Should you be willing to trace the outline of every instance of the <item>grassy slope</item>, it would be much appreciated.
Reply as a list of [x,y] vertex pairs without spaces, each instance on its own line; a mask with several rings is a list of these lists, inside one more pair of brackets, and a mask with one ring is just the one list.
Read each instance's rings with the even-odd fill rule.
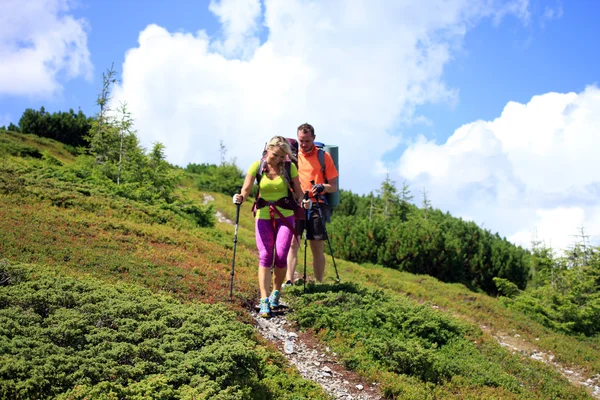
[[[539,369],[540,374],[527,379],[555,379],[564,381],[552,369],[528,358],[534,351],[540,351],[554,355],[554,360],[565,367],[582,372],[588,377],[597,374],[600,370],[600,343],[597,338],[574,337],[555,332],[532,320],[520,312],[507,309],[499,299],[470,291],[463,284],[448,284],[426,275],[417,275],[373,265],[360,265],[342,260],[336,259],[337,268],[343,282],[360,282],[363,286],[374,289],[382,289],[400,298],[408,296],[418,302],[427,304],[468,324],[474,338],[478,339],[477,347],[479,351],[504,365],[520,363],[531,369]],[[519,347],[524,349],[524,356],[518,355],[509,356],[509,352],[500,348],[493,336],[513,336],[518,334]],[[213,194],[218,209],[231,218],[235,217],[235,210],[226,196]],[[335,273],[330,255],[327,257],[326,280],[332,285],[335,281]],[[245,212],[241,213],[240,226],[251,227],[252,221],[247,203]],[[479,396],[478,388],[456,396]],[[298,272],[302,269],[303,254],[301,242]],[[311,253],[307,254],[309,277],[311,268]],[[378,371],[364,372],[374,378],[378,377]],[[444,392],[446,396],[457,388],[448,388]],[[544,393],[539,393],[532,398],[544,398]],[[485,396],[492,397],[500,395],[492,392]],[[515,371],[517,376],[523,375],[524,371]],[[499,397],[512,397],[505,393]],[[336,340],[329,340],[329,344],[334,344]],[[414,382],[405,384],[414,386]],[[396,376],[388,379],[399,379]]]
[[[399,295],[407,295],[420,302],[427,302],[449,312],[453,315],[477,326],[478,330],[485,325],[485,330],[491,334],[519,334],[522,341],[533,343],[538,350],[553,353],[555,360],[568,366],[579,366],[590,376],[600,372],[600,341],[596,338],[570,336],[555,332],[532,320],[521,312],[505,308],[500,300],[484,294],[474,293],[461,284],[447,284],[427,275],[417,275],[369,264],[360,265],[342,260],[336,259],[336,263],[342,282],[359,282],[367,287],[389,290]],[[226,196],[215,194],[217,208],[232,219],[235,217],[235,209],[229,202]],[[249,204],[245,204],[240,219],[240,226],[252,227],[252,220]],[[327,256],[326,281],[333,283],[335,279],[335,273],[330,255]],[[298,272],[303,268],[303,241],[300,247]],[[312,258],[309,250],[307,257],[308,261],[308,271],[310,274]],[[240,236],[252,233],[242,230]],[[222,223],[218,228],[228,230]]]
[[[61,188],[60,193],[51,195],[34,187],[23,185],[0,196],[0,253],[2,257],[19,262],[46,264],[75,275],[89,274],[109,282],[124,281],[142,285],[187,301],[214,303],[222,303],[236,311],[240,319],[249,321],[242,307],[256,300],[256,261],[253,226],[249,202],[241,207],[233,304],[227,301],[233,237],[233,226],[219,223],[215,229],[193,228],[175,223],[157,224],[143,218],[149,213],[137,204],[78,193],[75,189]],[[505,309],[497,299],[473,293],[460,285],[448,285],[426,276],[417,276],[374,266],[361,266],[341,260],[336,260],[342,281],[361,282],[365,287],[382,288],[394,296],[409,296],[419,301],[432,303],[470,324],[479,337],[478,350],[499,361],[506,358],[515,362],[487,333],[481,333],[479,326],[485,324],[494,332],[516,332],[541,350],[552,352],[561,362],[578,364],[591,375],[600,370],[598,345],[596,341],[569,337],[551,332],[519,313]],[[476,397],[485,393],[487,397],[504,397],[502,389],[472,387],[454,380],[435,389],[438,397]],[[40,143],[30,136],[26,145],[40,147],[65,163],[73,162],[74,158],[51,141]],[[215,206],[231,219],[235,219],[235,208],[227,196],[214,193]],[[393,374],[383,374],[389,385],[416,386],[413,379]],[[568,384],[534,362],[521,360],[528,368],[539,369],[559,386]],[[3,165],[0,177],[15,184],[16,174],[10,172],[16,168],[11,160],[11,168]],[[180,191],[186,196],[201,201],[202,195],[187,183]],[[378,372],[365,366],[356,369],[374,378]],[[327,278],[331,283],[335,274],[329,263]],[[66,191],[70,194],[69,201],[57,201]],[[345,344],[333,341],[336,346],[343,348]],[[572,396],[579,397],[582,393],[575,391]],[[531,378],[519,377],[527,383]]]

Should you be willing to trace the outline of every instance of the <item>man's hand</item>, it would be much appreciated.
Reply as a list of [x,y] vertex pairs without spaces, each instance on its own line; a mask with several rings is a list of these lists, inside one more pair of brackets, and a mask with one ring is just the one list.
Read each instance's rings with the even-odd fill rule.
[[303,199],[301,203],[303,208],[307,210],[312,208],[312,200],[310,199]]
[[313,196],[315,196],[319,195],[325,191],[325,186],[322,184],[316,184],[312,186],[312,190]]

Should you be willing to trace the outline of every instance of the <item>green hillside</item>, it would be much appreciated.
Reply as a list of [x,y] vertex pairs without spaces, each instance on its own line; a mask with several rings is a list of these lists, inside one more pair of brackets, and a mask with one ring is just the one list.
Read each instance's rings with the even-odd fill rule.
[[[9,131],[0,134],[0,398],[48,398],[275,399],[328,398],[317,385],[302,378],[275,349],[257,335],[247,310],[257,302],[256,253],[250,202],[241,207],[233,301],[228,301],[234,227],[214,221],[216,209],[232,220],[236,214],[229,195],[198,189],[211,184],[202,171],[181,170],[162,162],[159,154],[151,153],[125,168],[117,185],[115,168],[53,140]],[[429,275],[408,273],[409,264],[383,266],[349,261],[336,259],[342,284],[334,284],[335,274],[329,260],[325,284],[285,289],[284,298],[292,305],[287,317],[333,349],[348,368],[379,384],[383,395],[389,398],[423,398],[582,399],[591,397],[582,386],[570,383],[554,366],[531,359],[533,352],[552,354],[556,363],[590,378],[600,373],[600,346],[597,334],[577,334],[545,322],[518,304],[519,297],[497,297],[488,275],[457,275],[456,283],[445,283]],[[341,230],[352,213],[341,211],[332,225],[334,250],[344,254]],[[491,248],[527,259],[529,254],[491,240]],[[368,250],[372,244],[356,236],[354,240]],[[474,260],[468,272],[486,265]],[[497,276],[510,280],[513,269]],[[516,349],[500,346],[500,337]],[[211,195],[215,200],[204,204],[204,194]],[[421,225],[434,233],[434,226]],[[523,290],[523,281],[513,284]]]

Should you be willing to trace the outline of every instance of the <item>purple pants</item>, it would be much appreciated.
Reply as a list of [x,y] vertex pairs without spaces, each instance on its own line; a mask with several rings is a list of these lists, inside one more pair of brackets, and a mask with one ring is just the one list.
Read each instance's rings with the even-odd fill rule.
[[[294,234],[294,232],[285,224],[278,217],[275,221],[275,231],[273,228],[273,222],[269,219],[257,219],[255,227],[256,238],[256,242],[259,253],[259,258],[260,266],[270,268],[273,263],[273,256],[275,256],[275,260],[274,264],[276,268],[287,268],[287,257]],[[294,216],[285,218],[290,226],[294,227]]]

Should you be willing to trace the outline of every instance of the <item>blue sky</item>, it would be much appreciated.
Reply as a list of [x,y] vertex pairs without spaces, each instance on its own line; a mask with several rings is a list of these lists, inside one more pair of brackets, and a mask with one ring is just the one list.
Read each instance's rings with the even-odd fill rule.
[[[490,120],[496,118],[508,101],[527,103],[533,96],[549,92],[581,92],[587,85],[599,83],[600,73],[597,67],[600,62],[600,46],[594,42],[594,38],[600,37],[600,27],[592,16],[600,14],[600,3],[592,0],[571,1],[573,2],[531,1],[531,21],[526,24],[514,17],[508,17],[497,26],[491,23],[481,23],[466,34],[462,49],[454,55],[454,59],[445,67],[444,80],[451,87],[459,90],[457,103],[430,104],[422,106],[418,111],[433,122],[429,127],[421,125],[400,130],[408,133],[409,137],[417,133],[443,141],[460,126],[478,119]],[[548,7],[554,10],[562,10],[560,17],[550,20],[543,16]]]
[[435,206],[499,232],[516,243],[527,245],[533,232],[549,243],[563,248],[578,225],[589,226],[592,239],[600,242],[600,209],[597,194],[600,166],[589,149],[597,148],[598,74],[600,29],[593,18],[600,14],[600,3],[592,0],[431,0],[398,2],[273,0],[153,1],[31,0],[26,8],[17,0],[0,2],[0,56],[5,61],[0,68],[0,125],[17,122],[26,107],[55,111],[81,108],[87,115],[95,114],[102,73],[113,63],[121,81],[114,89],[114,105],[126,100],[133,113],[143,145],[163,141],[170,161],[183,166],[190,162],[219,162],[218,141],[226,143],[229,157],[244,169],[256,157],[265,141],[274,134],[294,135],[296,126],[306,121],[314,123],[319,140],[340,145],[340,187],[363,194],[378,188],[386,173],[397,182],[408,181],[416,197],[425,189]]

